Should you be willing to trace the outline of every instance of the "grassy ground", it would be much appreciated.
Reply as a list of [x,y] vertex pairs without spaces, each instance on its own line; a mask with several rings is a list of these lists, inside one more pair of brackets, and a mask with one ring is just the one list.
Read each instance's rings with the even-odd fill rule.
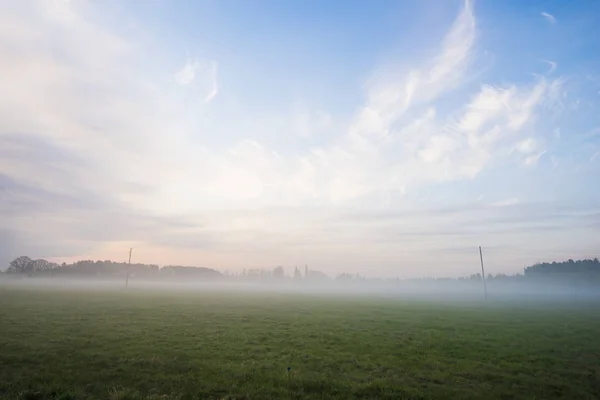
[[250,294],[246,295],[149,293],[136,290],[86,293],[0,289],[0,398],[5,399],[295,399],[339,398],[388,399],[454,398],[507,399],[587,399],[600,398],[600,309],[590,304],[540,306],[508,304],[464,305],[369,299],[348,299],[276,294]]

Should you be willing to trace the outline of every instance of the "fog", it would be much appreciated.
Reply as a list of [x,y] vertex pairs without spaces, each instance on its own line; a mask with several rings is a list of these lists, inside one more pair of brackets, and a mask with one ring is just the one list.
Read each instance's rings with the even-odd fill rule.
[[341,298],[363,297],[442,302],[459,301],[496,303],[503,302],[520,302],[524,304],[531,302],[600,301],[600,291],[594,286],[585,282],[570,284],[542,281],[536,282],[512,281],[486,281],[486,291],[481,280],[446,280],[442,279],[420,280],[361,280],[347,282],[336,280],[313,282],[295,281],[291,279],[280,282],[234,282],[223,280],[208,281],[176,279],[161,281],[146,279],[129,279],[126,286],[125,279],[90,279],[75,277],[13,277],[3,273],[0,282],[0,288],[35,290],[70,291],[84,292],[111,291],[152,294],[170,293],[201,294],[286,294],[313,296],[335,296]]

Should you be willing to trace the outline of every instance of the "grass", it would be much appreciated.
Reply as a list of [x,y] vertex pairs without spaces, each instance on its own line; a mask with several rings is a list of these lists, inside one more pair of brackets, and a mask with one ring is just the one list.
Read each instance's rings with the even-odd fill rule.
[[202,294],[150,293],[142,291],[97,291],[88,293],[0,289],[0,399],[291,399],[450,399],[591,399],[600,397],[600,316],[597,305],[580,303],[547,306],[507,304],[448,304],[361,298],[318,297],[278,294]]

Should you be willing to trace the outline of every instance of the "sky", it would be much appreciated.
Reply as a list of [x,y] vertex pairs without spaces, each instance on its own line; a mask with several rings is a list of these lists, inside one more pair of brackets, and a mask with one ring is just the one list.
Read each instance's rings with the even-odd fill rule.
[[591,1],[446,0],[416,1],[196,1],[0,0],[0,264],[22,255],[61,262],[81,259],[126,260],[132,246],[134,262],[203,266],[230,272],[283,265],[289,275],[296,264],[334,275],[345,272],[371,277],[454,277],[479,272],[479,246],[483,247],[487,272],[512,274],[535,262],[600,256],[600,2]]

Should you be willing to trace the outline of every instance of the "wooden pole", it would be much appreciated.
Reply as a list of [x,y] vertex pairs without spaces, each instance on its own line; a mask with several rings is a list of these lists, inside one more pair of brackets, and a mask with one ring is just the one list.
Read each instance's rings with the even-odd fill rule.
[[126,276],[126,287],[128,287],[128,283],[130,270],[131,257],[132,253],[132,248],[130,248],[129,255],[127,271]]
[[479,246],[480,257],[482,273],[482,277],[484,289],[484,299],[487,300],[487,293],[486,282],[485,278],[484,265],[481,246]]

